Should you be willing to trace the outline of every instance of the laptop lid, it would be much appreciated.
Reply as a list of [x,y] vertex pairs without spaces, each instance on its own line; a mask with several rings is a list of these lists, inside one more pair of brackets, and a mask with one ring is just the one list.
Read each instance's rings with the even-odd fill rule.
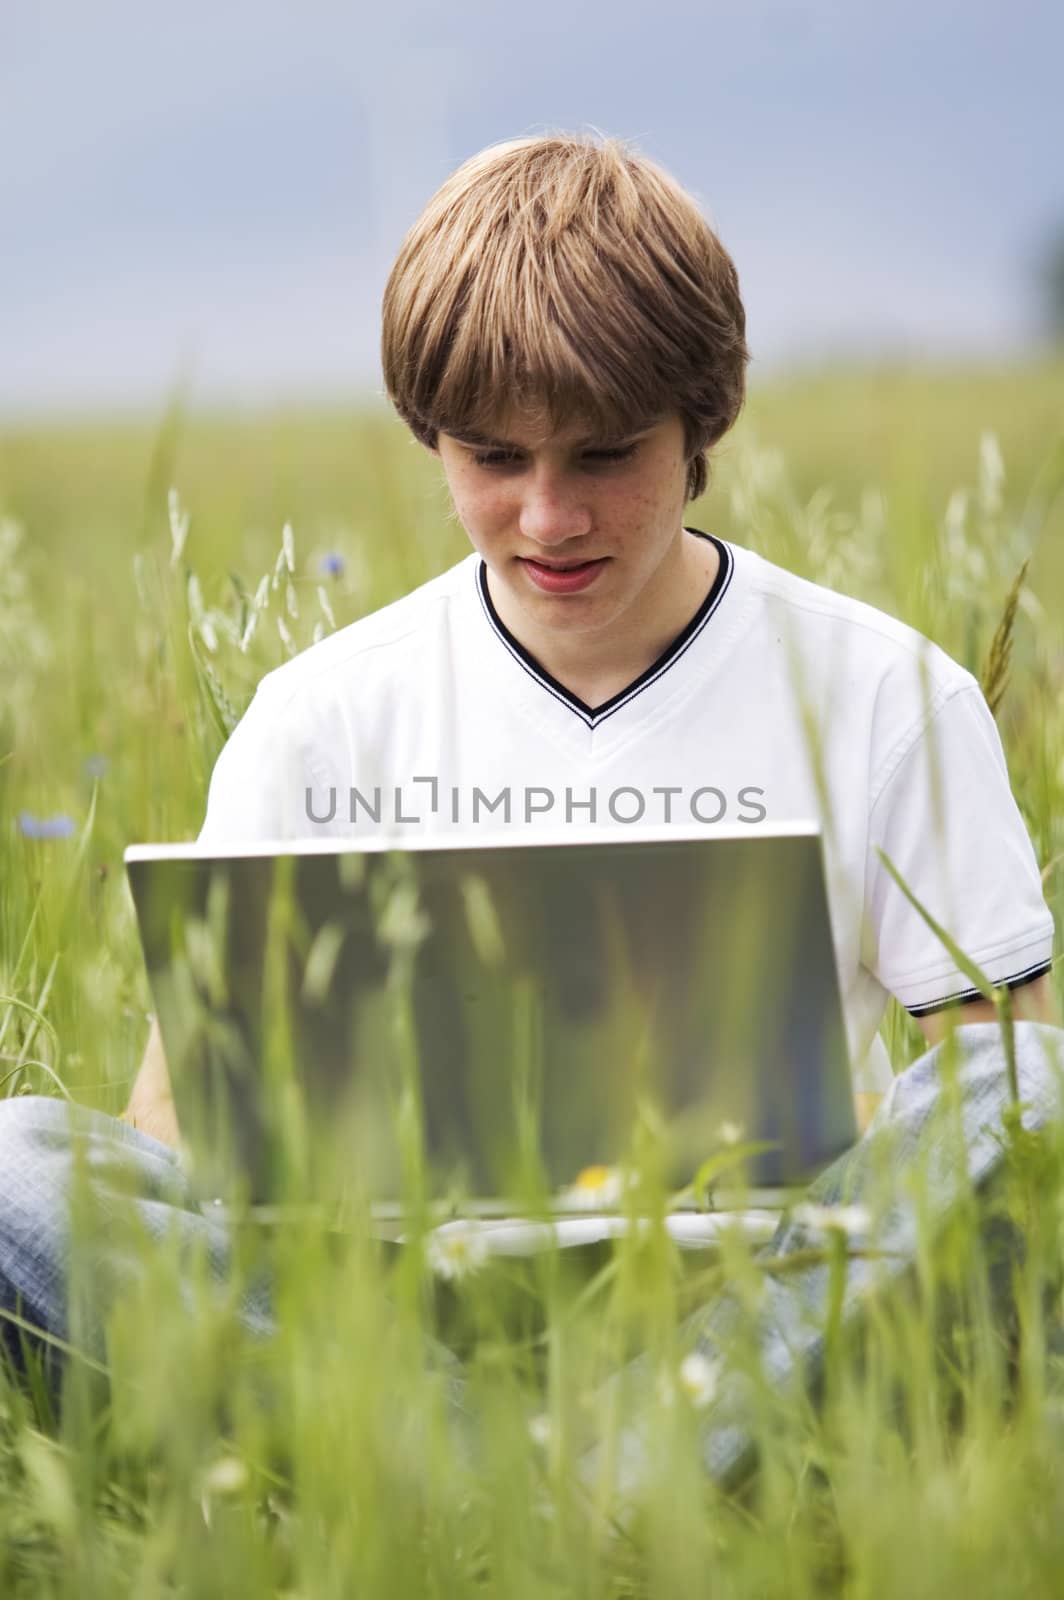
[[[756,1187],[796,1185],[856,1140],[853,1096],[817,827],[798,825],[694,832],[542,831],[519,840],[453,835],[247,844],[132,846],[125,857],[179,1119],[199,1175],[214,1193],[264,1200],[352,1187],[396,1209],[427,1198],[474,1210],[509,1209],[532,1191],[559,1207],[584,1203],[578,1176],[591,1170],[610,1175],[648,1161],[672,1190],[682,1190],[731,1139],[764,1145],[745,1171]],[[604,1181],[597,1204],[617,1204],[616,1186]]]

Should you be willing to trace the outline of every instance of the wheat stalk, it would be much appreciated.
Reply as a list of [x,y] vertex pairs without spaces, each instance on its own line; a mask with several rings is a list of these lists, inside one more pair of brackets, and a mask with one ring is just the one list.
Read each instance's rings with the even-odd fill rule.
[[981,685],[991,712],[996,716],[1003,699],[1008,683],[1012,649],[1012,637],[1019,597],[1030,562],[1029,556],[1023,562],[1010,588],[1002,615],[993,637],[987,659],[981,677]]

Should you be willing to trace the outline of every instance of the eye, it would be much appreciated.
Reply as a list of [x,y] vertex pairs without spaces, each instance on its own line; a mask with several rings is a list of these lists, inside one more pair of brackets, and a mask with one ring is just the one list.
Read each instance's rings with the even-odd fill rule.
[[626,460],[635,454],[636,447],[634,444],[628,446],[587,452],[585,459],[597,460],[611,462]]
[[[629,459],[635,454],[637,446],[633,444],[628,446],[585,451],[582,461],[600,464],[609,464]],[[473,454],[473,462],[480,467],[495,468],[517,464],[522,458],[514,452],[490,451]]]

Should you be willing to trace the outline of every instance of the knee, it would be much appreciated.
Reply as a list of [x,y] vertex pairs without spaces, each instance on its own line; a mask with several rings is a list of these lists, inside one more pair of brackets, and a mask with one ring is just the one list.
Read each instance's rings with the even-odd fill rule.
[[52,1325],[66,1247],[67,1225],[60,1160],[63,1103],[29,1095],[0,1101],[0,1312],[22,1306],[35,1321]]
[[1049,1024],[1023,1020],[1014,1025],[1016,1065],[1020,1100],[1035,1109],[1041,1120],[1055,1119],[1064,1115],[1064,1029]]
[[[85,1261],[92,1276],[85,1289],[91,1302],[97,1277],[104,1282],[107,1251],[132,1213],[150,1222],[155,1212],[167,1218],[170,1206],[182,1198],[184,1183],[175,1152],[100,1111],[45,1097],[19,1097],[0,1101],[0,1345],[4,1338],[4,1324],[15,1326],[2,1313],[16,1312],[37,1327],[65,1337],[70,1266],[75,1253]],[[94,1338],[98,1324],[90,1323]]]
[[63,1110],[60,1102],[40,1096],[18,1096],[0,1101],[0,1228],[15,1214],[21,1214],[42,1198],[48,1185],[49,1152],[54,1156],[59,1120],[56,1113]]
[[36,1220],[42,1224],[53,1217],[68,1186],[71,1151],[71,1109],[65,1101],[41,1096],[20,1096],[0,1101],[0,1233],[17,1218],[23,1225]]
[[[1012,1096],[1007,1052],[1002,1030],[996,1021],[958,1025],[952,1039],[947,1036],[896,1077],[887,1096],[888,1114],[894,1117],[930,1110],[952,1073],[966,1103],[989,1111],[1008,1104]],[[1033,1128],[1064,1115],[1064,1030],[1048,1024],[1024,1020],[1015,1023],[1013,1033],[1016,1073],[1020,1101],[1026,1106],[1024,1122]]]
[[0,1276],[14,1257],[28,1254],[43,1261],[62,1255],[69,1232],[70,1197],[75,1163],[75,1146],[81,1141],[91,1150],[92,1141],[104,1142],[103,1135],[114,1120],[57,1098],[40,1096],[21,1096],[0,1100]]
[[34,1211],[49,1219],[68,1208],[72,1191],[85,1179],[89,1180],[94,1197],[108,1214],[130,1193],[138,1198],[179,1200],[187,1183],[176,1152],[103,1112],[55,1098],[28,1096],[0,1101],[0,1227],[6,1214]]

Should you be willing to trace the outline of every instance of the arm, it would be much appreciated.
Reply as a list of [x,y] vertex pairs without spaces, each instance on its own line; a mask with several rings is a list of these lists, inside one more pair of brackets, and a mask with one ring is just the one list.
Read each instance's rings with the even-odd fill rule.
[[[973,680],[947,698],[888,778],[870,814],[870,845],[882,847],[922,903],[999,986],[1052,957],[1053,927],[1034,850],[1012,791],[1000,736],[983,695]],[[998,1021],[996,1007],[982,998],[950,1004],[943,997],[970,988],[970,980],[961,971],[946,972],[941,942],[899,890],[873,850],[866,880],[866,907],[872,931],[870,968],[906,1010],[913,1011],[928,1048],[937,1045],[952,1027]],[[1060,1026],[1059,1007],[1050,973],[1030,982],[1019,982],[1010,992],[1014,1018]]]
[[[227,840],[276,839],[297,834],[284,805],[291,785],[301,797],[302,770],[279,740],[277,711],[270,701],[267,674],[216,761],[209,788],[207,813],[198,837],[199,843],[222,844]],[[153,1019],[142,1061],[122,1121],[176,1148],[180,1137],[169,1074],[157,1020]]]
[[140,1131],[176,1148],[180,1138],[169,1075],[157,1019],[153,1017],[144,1056],[126,1109],[121,1118]]
[[[882,847],[923,905],[996,985],[1016,982],[1010,993],[1014,1018],[1059,1025],[1058,1006],[1050,973],[1025,983],[1020,975],[1052,960],[1053,927],[1034,850],[1012,791],[1000,735],[975,680],[950,694],[890,776],[871,813],[870,845]],[[882,984],[916,1019],[929,1047],[938,1043],[952,1027],[997,1021],[995,1005],[981,998],[951,1004],[946,997],[970,989],[970,980],[959,970],[948,971],[940,940],[898,888],[873,851],[866,883],[866,903],[871,924],[874,971]]]
[[[1013,991],[1013,1019],[1043,1022],[1059,1027],[1063,1026],[1059,1007],[1049,973]],[[943,1038],[950,1027],[979,1022],[995,1022],[998,1016],[993,1003],[981,999],[920,1017],[916,1019],[929,1046],[934,1046]],[[863,1133],[867,1128],[883,1097],[881,1093],[857,1091],[854,1096],[858,1128]]]
[[[1048,973],[1031,983],[1023,985],[1011,992],[1014,1019],[1042,1022],[1061,1027],[1060,1008]],[[991,1001],[980,999],[917,1018],[918,1023],[929,1045],[935,1045],[942,1039],[950,1026],[997,1020],[997,1010]]]

